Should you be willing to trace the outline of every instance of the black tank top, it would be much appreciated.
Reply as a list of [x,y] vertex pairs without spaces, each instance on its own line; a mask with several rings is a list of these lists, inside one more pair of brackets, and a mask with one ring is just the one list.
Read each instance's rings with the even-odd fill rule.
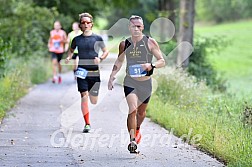
[[[125,41],[125,45],[124,49],[126,57],[127,62],[126,67],[126,72],[128,73],[129,66],[137,64],[151,63],[152,62],[153,54],[151,54],[151,53],[148,46],[148,36],[143,36],[143,37],[138,43],[137,41],[135,48],[131,39],[132,38],[127,38]],[[149,75],[147,71],[147,76]]]

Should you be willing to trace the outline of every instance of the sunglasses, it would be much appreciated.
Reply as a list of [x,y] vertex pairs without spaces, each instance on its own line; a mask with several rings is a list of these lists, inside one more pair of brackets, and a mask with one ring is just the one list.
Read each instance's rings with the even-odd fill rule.
[[134,29],[137,28],[139,29],[143,26],[140,25],[131,25],[130,28]]
[[82,21],[81,24],[89,24],[93,22]]

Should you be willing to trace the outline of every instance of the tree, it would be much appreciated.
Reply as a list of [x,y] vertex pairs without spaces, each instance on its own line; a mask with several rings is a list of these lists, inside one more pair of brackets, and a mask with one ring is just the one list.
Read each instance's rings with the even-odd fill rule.
[[[177,0],[159,0],[158,2],[158,6],[159,14],[161,17],[165,17],[172,21],[172,22],[175,26],[176,28],[176,10],[178,6]],[[176,41],[176,33],[173,37],[173,40]],[[165,34],[163,33],[161,32],[161,34]]]
[[200,0],[196,2],[197,15],[196,18],[201,21],[213,21],[217,23],[219,23],[227,21],[233,21],[241,19],[250,18],[252,17],[252,9],[251,11],[252,5],[252,1],[250,0]]
[[24,2],[21,0],[14,0],[10,1],[6,0],[4,2],[0,1],[0,11],[5,11],[0,17],[0,26],[1,32],[0,37],[6,42],[10,42],[12,46],[11,48],[11,52],[14,53],[20,57],[24,57],[29,58],[31,54],[36,52],[38,55],[38,51],[42,56],[47,50],[46,44],[48,40],[49,32],[52,27],[52,25],[55,13],[54,11],[43,7],[39,7],[34,5],[31,0]]
[[[193,35],[194,25],[195,7],[195,0],[180,0],[180,18],[179,27],[178,44],[179,44],[184,41],[186,41],[193,45]],[[188,66],[189,62],[189,57],[187,57],[189,52],[191,50],[185,47],[179,47],[178,52],[177,60],[177,64],[182,66],[184,68]]]
[[160,13],[161,16],[168,17],[168,19],[170,19],[175,25],[176,15],[175,13],[177,5],[176,4],[176,0],[159,0],[159,5],[158,5]]

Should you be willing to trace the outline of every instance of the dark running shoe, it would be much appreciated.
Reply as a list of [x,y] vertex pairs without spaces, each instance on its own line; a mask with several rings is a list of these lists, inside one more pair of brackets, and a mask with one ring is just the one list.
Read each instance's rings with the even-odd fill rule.
[[134,153],[137,154],[140,153],[136,151],[137,149],[137,145],[136,141],[131,141],[128,146],[128,151],[129,149],[130,153]]
[[83,133],[87,133],[91,130],[91,126],[87,124],[87,125],[84,126]]

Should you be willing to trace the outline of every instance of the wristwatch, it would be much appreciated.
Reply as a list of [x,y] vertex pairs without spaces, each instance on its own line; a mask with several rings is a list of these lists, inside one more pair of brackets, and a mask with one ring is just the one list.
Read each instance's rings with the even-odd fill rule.
[[151,63],[151,65],[152,69],[156,68],[156,65],[153,63]]
[[101,63],[104,59],[103,58],[99,57]]

